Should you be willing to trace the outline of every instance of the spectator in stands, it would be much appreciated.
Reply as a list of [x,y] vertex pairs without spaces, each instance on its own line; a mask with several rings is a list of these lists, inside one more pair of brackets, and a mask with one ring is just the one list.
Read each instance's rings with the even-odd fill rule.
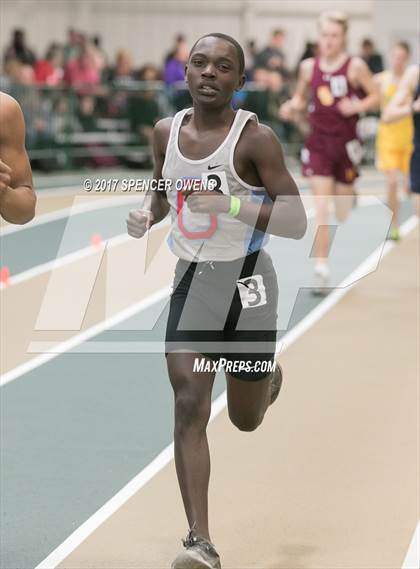
[[70,61],[78,58],[81,50],[83,39],[82,35],[78,33],[75,29],[69,28],[67,32],[67,42],[64,47],[64,60],[66,64]]
[[305,45],[304,50],[301,56],[300,55],[299,63],[304,60],[309,58],[313,58],[317,56],[318,52],[318,44],[315,42],[307,41]]
[[361,48],[361,56],[364,60],[373,74],[375,74],[383,71],[384,68],[382,55],[376,51],[376,49],[372,40],[367,38],[362,41]]
[[176,111],[180,110],[191,104],[192,100],[188,90],[185,84],[185,65],[188,60],[189,53],[189,49],[185,40],[183,40],[178,42],[176,50],[172,57],[167,60],[164,67],[163,76],[166,85],[171,88],[169,95],[170,101]]
[[67,95],[59,97],[54,103],[53,108],[53,113],[51,119],[51,129],[52,135],[56,138],[63,134],[67,134],[83,129],[74,112],[73,107]]
[[184,35],[181,33],[176,35],[173,46],[169,52],[166,55],[164,59],[164,66],[167,62],[167,61],[173,58],[178,48],[179,44],[186,43],[186,39]]
[[36,58],[34,53],[26,44],[26,38],[24,30],[20,29],[14,29],[12,37],[11,44],[6,48],[4,56],[4,64],[11,60],[16,60],[23,64],[32,66],[35,64]]
[[138,72],[138,80],[143,81],[160,81],[161,79],[161,74],[157,66],[156,66],[152,64],[145,64]]
[[178,42],[176,49],[172,56],[166,62],[164,68],[164,80],[167,86],[173,85],[179,82],[184,82],[185,70],[185,64],[187,63],[189,54],[189,49],[185,40],[183,40]]
[[48,48],[44,59],[37,61],[35,65],[35,80],[37,83],[44,84],[51,86],[57,86],[62,82],[64,74],[63,65],[63,54],[62,50],[58,45],[53,43]]
[[92,43],[98,53],[101,57],[103,62],[103,66],[106,67],[108,64],[108,58],[106,53],[104,49],[103,48],[102,42],[102,38],[100,35],[96,35],[92,37]]
[[32,88],[35,82],[34,69],[31,65],[23,64],[20,61],[16,60],[9,61],[6,67],[11,81],[9,88],[9,94],[18,100],[23,112],[25,118],[26,134],[26,144],[28,149],[40,147],[49,140],[49,120],[51,116],[51,107],[49,98],[41,96],[39,90]]
[[[137,93],[129,98],[128,105],[128,112],[131,130],[139,136],[139,143],[144,144],[151,145],[153,134],[153,128],[157,121],[163,116],[161,111],[159,98],[160,92],[153,88],[148,89],[146,84],[146,88],[141,90]],[[160,80],[160,73],[156,66],[147,63],[139,72],[138,80],[146,82],[154,82]]]
[[64,79],[69,86],[75,87],[86,86],[86,85],[93,86],[100,84],[102,59],[92,44],[85,42],[77,59],[71,60],[68,62],[65,68]]
[[245,45],[244,56],[245,54],[245,73],[247,80],[252,80],[253,72],[255,65],[255,61],[257,54],[256,45],[254,40],[248,40]]
[[285,32],[281,29],[275,29],[272,33],[269,45],[259,53],[257,55],[255,59],[255,67],[272,71],[275,71],[282,74],[286,71],[285,56],[283,48],[285,39]]
[[282,74],[275,70],[269,70],[262,68],[257,68],[254,72],[254,80],[256,89],[248,91],[243,107],[254,112],[258,115],[261,122],[268,124],[281,139],[287,138],[290,127],[280,120],[278,112],[280,105],[288,99],[290,95],[288,87]]
[[130,82],[134,79],[134,74],[131,57],[128,51],[120,48],[116,54],[115,65],[108,70],[107,76],[107,81],[111,83],[118,84]]
[[[9,59],[5,64],[5,71],[6,75],[11,79],[12,84],[29,86],[35,83],[35,79],[34,74],[34,70],[32,66],[27,64],[23,64],[22,62],[17,59]],[[19,98],[13,94],[15,98]]]
[[25,118],[26,134],[26,143],[28,148],[33,147],[37,137],[39,126],[45,126],[38,121],[42,107],[38,91],[32,89],[34,82],[34,70],[32,66],[21,62],[17,59],[9,59],[5,65],[4,71],[10,80],[8,88],[8,93],[19,102]]
[[131,57],[128,51],[121,49],[116,53],[115,65],[106,70],[105,75],[105,81],[115,87],[109,94],[107,109],[107,115],[117,118],[125,118],[128,111],[128,104],[129,92],[127,90],[136,78],[135,70],[133,70]]
[[97,130],[97,119],[95,113],[95,98],[90,95],[85,95],[80,97],[78,110],[77,115],[78,121],[81,126],[83,131],[88,132],[93,132]]

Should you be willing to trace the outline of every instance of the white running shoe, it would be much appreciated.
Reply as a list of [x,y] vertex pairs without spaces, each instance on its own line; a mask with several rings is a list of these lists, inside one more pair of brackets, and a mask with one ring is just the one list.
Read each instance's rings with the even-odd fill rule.
[[220,558],[212,543],[201,537],[193,534],[193,529],[190,529],[186,539],[182,540],[185,550],[178,555],[171,565],[171,569],[221,569]]
[[316,296],[326,296],[329,291],[329,269],[327,263],[316,263],[314,271],[314,286],[312,290],[312,294]]

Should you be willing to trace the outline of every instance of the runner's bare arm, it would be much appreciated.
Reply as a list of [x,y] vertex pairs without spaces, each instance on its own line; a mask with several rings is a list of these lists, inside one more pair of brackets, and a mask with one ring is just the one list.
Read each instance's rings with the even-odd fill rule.
[[0,123],[1,127],[0,134],[0,214],[6,221],[16,224],[24,224],[30,221],[35,215],[36,196],[33,188],[32,173],[25,147],[25,125],[22,111],[17,101],[4,93],[0,93]]
[[[172,118],[166,118],[156,122],[153,133],[153,151],[154,163],[153,178],[159,180],[163,178],[162,174],[162,170],[165,158],[166,148],[168,142]],[[150,191],[151,199],[150,206],[156,223],[157,223],[165,218],[169,211],[169,205],[164,191]]]
[[[164,219],[170,210],[165,191],[149,191],[145,192],[144,200],[140,208],[131,210],[126,221],[127,225],[127,231],[130,236],[138,239],[143,237],[150,228]],[[172,119],[161,119],[154,127],[153,136],[153,144],[154,166],[153,177],[156,181],[162,179],[162,170],[164,162],[167,143],[169,136],[171,123]]]
[[378,90],[380,101],[379,106],[382,107],[383,103],[384,92],[385,86],[385,77],[384,72],[381,72],[374,75],[373,74],[373,79]]
[[[242,203],[238,219],[259,229],[278,236],[300,239],[304,236],[307,226],[307,218],[298,189],[285,164],[283,151],[279,140],[270,127],[259,124],[251,124],[244,142],[261,183],[274,203],[262,204]],[[255,214],[259,209],[259,215],[255,223]]]
[[389,123],[397,121],[409,115],[413,112],[413,108],[412,108],[414,95],[419,78],[419,65],[413,65],[408,67],[403,76],[398,87],[397,91],[392,99],[384,110],[381,116],[382,122]]
[[314,64],[314,58],[309,58],[302,61],[299,67],[298,79],[293,97],[282,105],[279,110],[279,116],[284,120],[293,120],[297,118],[296,115],[302,112],[306,109],[308,102],[308,90],[311,80]]
[[348,73],[350,82],[354,88],[361,88],[367,95],[360,99],[351,99],[347,97],[343,99],[339,102],[338,107],[341,113],[346,116],[363,113],[372,110],[378,110],[380,102],[380,92],[378,83],[375,80],[366,63],[360,57],[354,57],[351,61]]
[[[253,171],[259,186],[263,186],[273,201],[265,204],[255,203],[242,199],[237,219],[250,226],[274,235],[296,239],[302,238],[306,231],[307,220],[304,208],[296,185],[285,165],[282,149],[279,141],[271,128],[250,121],[245,128],[235,152],[235,157],[245,168]],[[192,212],[199,213],[229,213],[231,201],[230,196],[220,195],[210,191],[191,192],[187,199],[187,205]]]

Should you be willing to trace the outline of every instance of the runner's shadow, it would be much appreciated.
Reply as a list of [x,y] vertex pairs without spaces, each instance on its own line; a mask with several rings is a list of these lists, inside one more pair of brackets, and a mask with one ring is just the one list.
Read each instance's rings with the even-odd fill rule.
[[311,556],[319,549],[316,547],[311,545],[299,544],[287,544],[279,547],[278,554],[278,560],[273,564],[266,568],[269,569],[305,569],[310,556]]

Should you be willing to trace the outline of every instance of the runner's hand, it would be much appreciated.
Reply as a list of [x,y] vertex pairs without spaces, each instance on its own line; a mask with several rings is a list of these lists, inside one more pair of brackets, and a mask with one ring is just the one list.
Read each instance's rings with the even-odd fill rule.
[[343,116],[348,117],[352,116],[360,112],[359,103],[357,100],[352,99],[348,97],[345,97],[338,102],[337,107],[339,111]]
[[138,239],[144,236],[145,233],[151,228],[154,223],[154,217],[151,211],[147,210],[137,209],[135,210],[131,210],[127,219],[127,231],[130,236]]
[[292,104],[291,100],[288,100],[281,105],[278,111],[279,118],[284,121],[288,122],[292,120],[293,115],[293,111]]
[[206,191],[183,192],[184,198],[190,211],[194,213],[207,213],[211,214],[224,213],[228,213],[230,209],[230,197],[218,192],[206,190]]

